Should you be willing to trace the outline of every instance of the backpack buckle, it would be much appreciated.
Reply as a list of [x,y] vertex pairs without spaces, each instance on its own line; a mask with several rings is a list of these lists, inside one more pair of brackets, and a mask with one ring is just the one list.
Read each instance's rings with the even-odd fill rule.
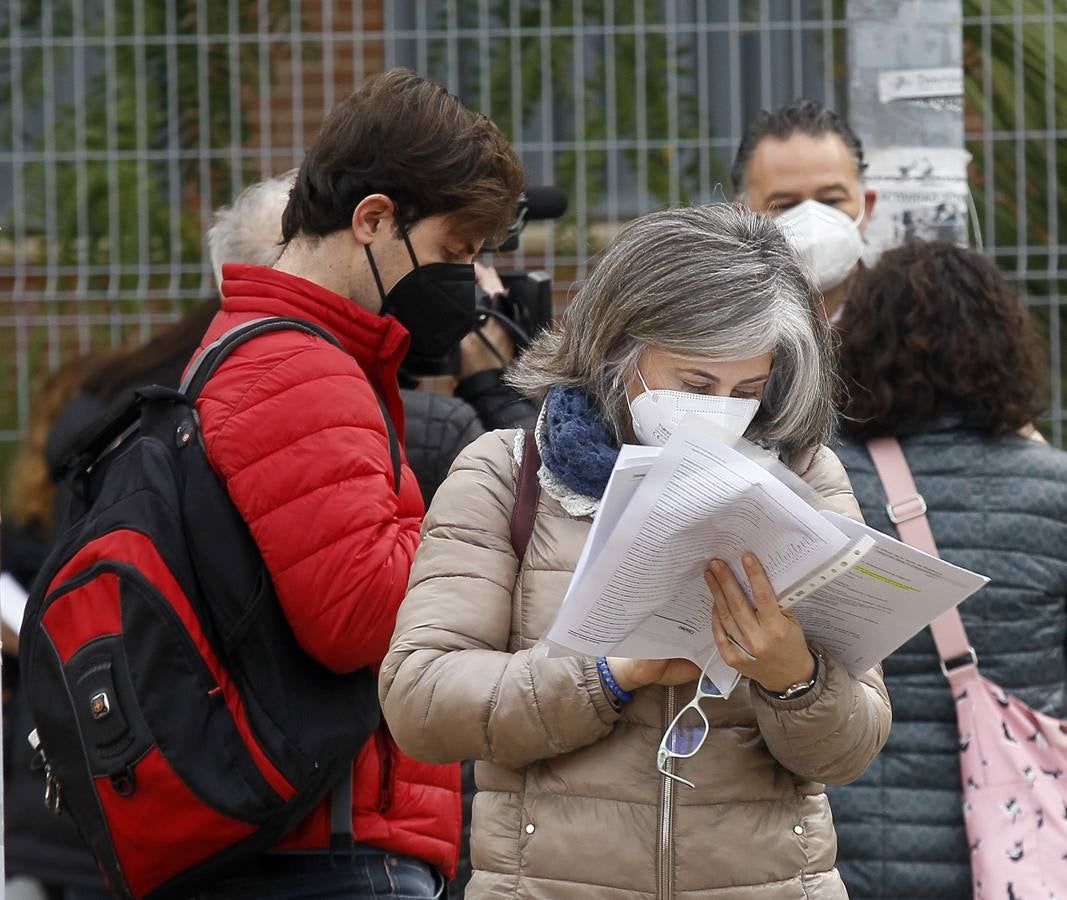
[[341,781],[330,794],[330,808],[331,830],[329,846],[329,856],[331,868],[349,867],[353,864],[355,855],[355,844],[352,831],[352,810],[353,776],[350,763]]
[[952,672],[967,666],[972,666],[977,668],[978,662],[977,656],[973,646],[969,646],[966,651],[962,654],[949,660],[940,660],[940,667],[945,678],[949,679]]
[[346,835],[335,833],[330,835],[329,857],[331,868],[335,869],[349,867],[353,864],[355,856],[355,844],[351,834]]
[[110,775],[109,779],[116,793],[122,797],[130,797],[136,790],[136,780],[132,765],[127,765],[123,770],[117,773]]

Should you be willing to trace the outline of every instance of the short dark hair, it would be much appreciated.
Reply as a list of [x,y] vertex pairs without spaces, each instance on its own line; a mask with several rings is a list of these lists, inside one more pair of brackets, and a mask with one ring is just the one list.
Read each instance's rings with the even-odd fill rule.
[[298,235],[323,236],[350,226],[353,210],[367,195],[384,193],[397,204],[397,224],[407,227],[428,216],[455,213],[457,230],[475,239],[489,239],[501,235],[513,220],[523,184],[522,166],[507,140],[489,119],[468,109],[442,86],[405,69],[395,69],[370,78],[331,111],[301,164],[282,221],[283,241],[288,242]]
[[748,166],[759,142],[768,136],[784,141],[797,132],[814,137],[830,133],[838,135],[855,159],[858,174],[862,176],[866,166],[862,144],[858,136],[841,117],[815,100],[800,98],[788,102],[771,111],[762,110],[749,125],[738,147],[731,173],[735,196],[740,197],[746,185]]
[[917,431],[943,416],[957,416],[963,424],[992,435],[1013,432],[1035,421],[1042,411],[1045,376],[1043,348],[1017,295],[992,262],[979,254],[947,242],[914,241],[885,253],[875,267],[857,273],[839,321],[839,361],[842,389],[843,430],[859,439]]

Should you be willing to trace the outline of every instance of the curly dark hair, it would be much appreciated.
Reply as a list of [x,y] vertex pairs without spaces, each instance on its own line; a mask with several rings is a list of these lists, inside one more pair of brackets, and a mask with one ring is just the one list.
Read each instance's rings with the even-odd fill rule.
[[1032,327],[1026,309],[993,263],[979,254],[946,242],[915,241],[885,253],[875,267],[857,273],[839,322],[842,428],[857,439],[914,432],[944,415],[958,416],[964,425],[995,435],[1015,431],[1035,421],[1042,411],[1046,383],[1043,346]]

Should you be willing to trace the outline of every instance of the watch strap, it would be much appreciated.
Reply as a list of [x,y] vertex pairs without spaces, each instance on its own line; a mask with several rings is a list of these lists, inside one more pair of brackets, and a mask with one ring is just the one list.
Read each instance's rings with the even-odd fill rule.
[[818,681],[821,665],[818,653],[811,652],[814,663],[814,669],[810,680],[797,682],[789,686],[782,692],[770,691],[757,683],[758,688],[766,695],[777,700],[790,700],[802,696],[812,689]]

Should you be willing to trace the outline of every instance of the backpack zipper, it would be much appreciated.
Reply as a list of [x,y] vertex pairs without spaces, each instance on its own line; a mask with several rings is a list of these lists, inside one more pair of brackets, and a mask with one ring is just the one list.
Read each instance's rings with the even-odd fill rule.
[[[106,864],[97,863],[108,887],[118,896],[131,897],[122,862],[120,861],[109,827],[105,836],[108,858]],[[49,796],[46,783],[45,805],[57,815],[62,811],[62,783],[51,774],[51,780],[54,787],[51,799],[54,805],[49,805]],[[35,752],[44,758],[44,750],[38,732],[35,727],[27,738]],[[80,721],[75,716],[74,725],[80,742],[82,757],[86,754],[85,746],[86,742]],[[92,790],[92,797],[101,820],[106,822],[107,818],[97,792]],[[75,706],[68,681],[64,677],[61,682],[71,708]],[[37,611],[37,616],[33,621],[34,626],[38,626],[46,604],[45,597]],[[50,651],[58,660],[59,654],[53,642],[46,638],[46,652]],[[113,874],[118,877],[119,886],[112,884]],[[27,652],[27,644],[20,644],[20,651]],[[36,637],[36,627],[30,631],[30,638]],[[53,595],[61,593],[57,589]]]
[[[671,900],[673,893],[672,844],[674,796],[674,780],[661,774],[661,797],[660,824],[657,853],[657,872],[658,876],[657,895],[658,900]],[[676,715],[676,688],[671,686],[666,688],[663,728],[667,728]],[[675,757],[669,757],[665,765],[666,770],[673,775],[676,762]]]
[[60,814],[62,807],[62,785],[56,778],[52,767],[41,745],[37,729],[35,727],[29,734],[27,738],[33,752],[35,767],[38,763],[45,774],[46,779],[44,801],[45,807],[55,814]]

